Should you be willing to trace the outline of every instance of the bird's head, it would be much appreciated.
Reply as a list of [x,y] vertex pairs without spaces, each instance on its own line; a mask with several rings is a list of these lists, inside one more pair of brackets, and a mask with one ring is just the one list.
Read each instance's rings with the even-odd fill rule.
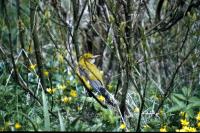
[[94,63],[96,58],[100,56],[101,55],[94,55],[90,53],[86,53],[84,54],[80,57],[80,61],[81,60],[89,61],[90,63]]

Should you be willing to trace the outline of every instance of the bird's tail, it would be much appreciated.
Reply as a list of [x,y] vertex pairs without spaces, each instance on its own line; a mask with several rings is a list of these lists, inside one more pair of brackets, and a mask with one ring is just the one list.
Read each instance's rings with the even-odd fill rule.
[[107,92],[105,88],[101,87],[99,87],[99,90],[103,96],[104,96],[107,103],[113,106],[114,106],[114,104],[110,97],[108,92]]
[[114,106],[114,104],[112,100],[111,99],[109,92],[102,86],[101,82],[100,82],[97,80],[90,80],[90,83],[93,88],[99,93],[103,96],[104,96],[107,103],[113,106]]

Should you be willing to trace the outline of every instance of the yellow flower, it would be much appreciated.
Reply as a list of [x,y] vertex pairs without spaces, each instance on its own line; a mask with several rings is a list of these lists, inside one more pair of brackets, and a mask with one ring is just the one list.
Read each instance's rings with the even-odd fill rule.
[[200,111],[199,110],[198,115],[200,115]]
[[199,122],[200,120],[200,112],[198,112],[198,114],[196,118]]
[[71,97],[68,97],[66,96],[64,97],[60,100],[64,103],[69,103],[71,101]]
[[58,85],[58,89],[65,90],[66,88],[66,86],[64,85]]
[[197,125],[198,128],[200,128],[200,122],[198,122]]
[[196,128],[192,127],[189,127],[188,132],[197,132]]
[[51,94],[55,93],[56,89],[54,88],[47,88],[47,92],[50,94]]
[[70,92],[70,96],[75,97],[77,97],[77,92],[75,90],[71,90]]
[[177,129],[176,132],[197,132],[196,128],[193,127],[183,126],[182,129]]
[[123,122],[120,126],[120,129],[125,129],[126,127],[126,126]]
[[187,126],[183,126],[185,127],[182,127],[182,129],[176,129],[176,132],[187,132],[188,131],[188,127]]
[[32,64],[28,67],[32,70],[36,70],[35,69],[37,65],[38,64]]
[[139,112],[139,108],[137,106],[136,109],[135,107],[133,111],[137,113]]
[[15,127],[16,129],[20,129],[21,128],[21,124],[17,122],[15,125]]
[[99,101],[104,102],[105,101],[105,97],[101,95],[97,97]]
[[184,129],[176,129],[176,132],[188,132]]
[[160,132],[167,132],[166,126],[165,126],[161,128],[160,127]]
[[47,70],[43,70],[43,75],[47,77],[48,77],[49,73]]
[[189,125],[189,121],[188,121],[185,119],[181,119],[180,121],[182,126],[188,126]]

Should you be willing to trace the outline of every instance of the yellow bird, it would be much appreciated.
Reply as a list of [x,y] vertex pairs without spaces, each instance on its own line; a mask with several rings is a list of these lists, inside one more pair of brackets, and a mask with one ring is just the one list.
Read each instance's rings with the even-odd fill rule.
[[[105,88],[103,82],[103,72],[99,70],[95,64],[94,65],[95,59],[101,55],[94,55],[90,53],[86,53],[82,55],[79,60],[77,69],[77,73],[86,86],[90,92],[91,93],[93,89],[97,92],[100,93],[105,99],[108,104],[113,105],[112,99],[111,101],[108,91]],[[96,96],[95,99],[97,100]],[[93,96],[94,98],[94,95]]]

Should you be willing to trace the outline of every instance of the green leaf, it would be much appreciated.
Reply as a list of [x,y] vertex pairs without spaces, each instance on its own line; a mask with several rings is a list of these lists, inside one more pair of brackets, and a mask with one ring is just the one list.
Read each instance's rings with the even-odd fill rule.
[[184,100],[188,100],[187,99],[184,95],[180,94],[175,94],[173,95],[180,99]]
[[199,104],[200,98],[194,96],[192,97],[191,97],[187,100],[190,102],[194,103],[198,102]]
[[48,109],[48,104],[45,93],[44,94],[44,90],[42,90],[42,94],[43,106],[44,120],[44,127],[45,131],[51,131],[50,124],[50,119]]
[[185,97],[186,95],[186,97],[190,96],[191,90],[191,88],[184,87],[183,86],[182,91]]
[[177,104],[181,106],[182,105],[184,105],[184,102],[180,100],[173,95],[172,98],[171,96],[173,103],[174,101],[176,105]]
[[192,108],[188,109],[186,107],[186,112],[190,118],[193,118],[194,116],[194,112]]
[[60,131],[67,131],[65,129],[65,125],[63,121],[63,119],[60,113],[60,111],[58,111],[58,114],[60,126]]
[[198,101],[191,103],[187,106],[187,109],[191,109],[195,107],[200,107],[200,102]]
[[73,120],[71,124],[71,126],[73,126],[77,125],[77,124],[79,121],[81,117],[82,116],[79,116]]
[[181,110],[186,107],[183,105],[178,105],[176,106],[175,106],[171,108],[167,111],[167,113],[176,112]]

